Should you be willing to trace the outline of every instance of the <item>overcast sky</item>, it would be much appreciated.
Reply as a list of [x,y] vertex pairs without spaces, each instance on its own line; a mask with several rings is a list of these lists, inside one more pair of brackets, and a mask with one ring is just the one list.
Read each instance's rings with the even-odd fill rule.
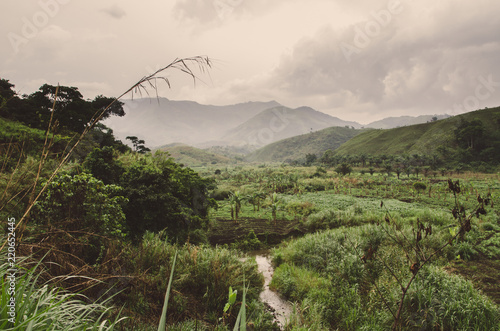
[[355,120],[363,124],[388,116],[448,113],[452,115],[479,108],[500,106],[500,2],[496,0],[403,0],[399,1],[373,0],[148,0],[141,1],[75,0],[3,1],[0,5],[0,77],[10,80],[21,94],[29,94],[45,83],[78,87],[86,99],[97,95],[118,96],[143,76],[179,57],[205,55],[213,59],[214,66],[209,75],[200,74],[201,81],[194,87],[191,80],[179,73],[170,73],[172,89],[163,88],[159,95],[176,100],[193,100],[201,103],[221,105],[250,101],[276,101],[288,107],[308,106],[346,120]]

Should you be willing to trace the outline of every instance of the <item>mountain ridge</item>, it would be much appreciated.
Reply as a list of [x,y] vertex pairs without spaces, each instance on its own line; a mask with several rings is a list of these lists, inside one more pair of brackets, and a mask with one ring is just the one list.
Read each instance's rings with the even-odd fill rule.
[[[171,143],[178,142],[200,148],[208,148],[212,146],[239,146],[248,145],[248,150],[254,150],[267,144],[291,137],[320,130],[327,127],[342,126],[358,128],[374,126],[378,128],[405,126],[411,123],[429,121],[433,115],[390,117],[363,126],[357,122],[345,120],[319,111],[307,106],[302,106],[294,109],[286,107],[275,101],[251,101],[230,105],[217,106],[201,104],[195,101],[187,100],[170,100],[166,98],[123,99],[126,116],[120,117],[111,117],[103,121],[105,125],[111,128],[118,139],[125,141],[126,136],[136,136],[145,141],[147,146],[153,148]],[[448,115],[434,115],[439,118]]]

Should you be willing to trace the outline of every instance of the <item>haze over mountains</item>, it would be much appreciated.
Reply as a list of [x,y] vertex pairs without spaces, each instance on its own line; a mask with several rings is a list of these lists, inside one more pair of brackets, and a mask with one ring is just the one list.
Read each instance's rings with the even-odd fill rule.
[[[141,98],[143,99],[124,100],[125,117],[114,117],[107,119],[103,123],[113,129],[116,136],[124,142],[126,136],[135,136],[145,140],[148,147],[156,147],[173,143],[182,143],[198,147],[223,146],[251,146],[258,148],[280,140],[324,129],[330,127],[339,127],[360,128],[364,126],[356,122],[346,121],[315,110],[309,107],[301,107],[294,109],[283,106],[275,101],[263,102],[252,102],[223,106],[205,105],[190,101],[176,101],[163,98]],[[383,128],[390,128],[431,121],[432,115],[427,115],[416,117],[392,117],[365,125],[364,127]],[[448,115],[435,116],[442,119]]]

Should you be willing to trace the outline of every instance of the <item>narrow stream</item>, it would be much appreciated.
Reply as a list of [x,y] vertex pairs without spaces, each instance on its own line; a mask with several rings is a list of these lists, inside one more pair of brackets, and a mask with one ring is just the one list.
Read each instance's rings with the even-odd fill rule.
[[271,262],[267,254],[269,252],[261,251],[257,251],[259,252],[254,252],[256,261],[258,265],[258,269],[263,275],[265,280],[264,289],[260,294],[261,301],[270,306],[274,311],[275,319],[282,330],[284,326],[286,321],[286,319],[290,316],[292,309],[290,303],[280,297],[277,293],[273,291],[269,288],[269,284],[271,281],[274,270],[271,264]]

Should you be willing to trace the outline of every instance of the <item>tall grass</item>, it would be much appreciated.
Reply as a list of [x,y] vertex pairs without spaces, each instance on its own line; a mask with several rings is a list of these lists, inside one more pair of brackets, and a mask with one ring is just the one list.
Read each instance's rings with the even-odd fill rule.
[[[181,321],[188,323],[198,320],[200,326],[208,323],[212,325],[235,325],[237,314],[224,315],[224,321],[220,320],[224,313],[224,305],[227,300],[227,295],[229,287],[237,290],[239,295],[245,292],[246,312],[246,324],[252,324],[268,330],[272,329],[272,316],[266,313],[263,305],[258,304],[259,297],[263,284],[263,276],[258,271],[257,265],[254,259],[242,260],[243,256],[240,252],[220,247],[201,247],[188,244],[181,246],[171,244],[160,234],[147,233],[138,247],[130,247],[128,251],[124,252],[122,268],[126,271],[131,269],[136,276],[133,282],[135,286],[127,288],[128,294],[120,296],[126,303],[126,312],[135,319],[142,319],[142,316],[156,316],[135,325],[130,324],[130,328],[138,328],[140,324],[154,323],[158,326],[161,313],[161,307],[165,302],[165,293],[169,293],[168,306],[168,313],[165,324],[170,326]],[[176,251],[178,252],[175,265],[175,272],[170,283],[166,275],[172,274],[172,267]],[[239,310],[242,296],[235,305]],[[246,286],[242,285],[246,279]]]
[[[7,292],[10,286],[8,281],[2,279],[0,302],[1,306],[0,317],[0,329],[7,330],[114,330],[123,319],[118,317],[113,321],[108,320],[112,309],[109,305],[111,298],[105,299],[98,303],[87,303],[88,299],[83,295],[66,292],[62,289],[53,287],[47,284],[39,284],[41,273],[41,263],[26,269],[19,269],[16,279],[15,293],[13,297],[15,301],[15,318],[8,314],[11,297]],[[2,263],[0,267],[0,275],[6,275],[9,268],[8,263]],[[11,323],[10,318],[14,318],[14,323]]]
[[423,270],[417,279],[411,292],[405,303],[407,309],[404,318],[408,327],[417,327],[425,329],[436,328],[447,330],[498,330],[500,326],[500,313],[497,305],[473,288],[472,283],[455,275],[451,275],[437,267],[430,267]]
[[[403,250],[389,239],[387,233],[381,230],[381,226],[370,225],[348,228],[340,228],[307,235],[273,250],[273,261],[277,266],[271,285],[289,299],[297,302],[297,311],[292,322],[317,319],[321,317],[321,322],[331,328],[372,330],[377,329],[390,329],[394,320],[393,316],[398,308],[397,302],[401,299],[401,286],[406,283],[414,276],[411,272]],[[457,276],[451,276],[434,265],[415,278],[415,283],[408,291],[405,299],[401,326],[405,328],[425,324],[428,329],[443,325],[445,329],[457,329],[492,330],[500,326],[498,319],[500,315],[498,307],[488,299],[475,290],[470,284]],[[409,239],[412,234],[412,227],[401,222],[398,227]],[[435,241],[422,243],[422,250],[428,254],[434,251]],[[439,242],[447,241],[447,227],[436,235]],[[314,310],[303,309],[313,302],[319,305]],[[365,252],[365,263],[361,260],[358,252]],[[367,253],[371,251],[377,258],[371,258]]]

